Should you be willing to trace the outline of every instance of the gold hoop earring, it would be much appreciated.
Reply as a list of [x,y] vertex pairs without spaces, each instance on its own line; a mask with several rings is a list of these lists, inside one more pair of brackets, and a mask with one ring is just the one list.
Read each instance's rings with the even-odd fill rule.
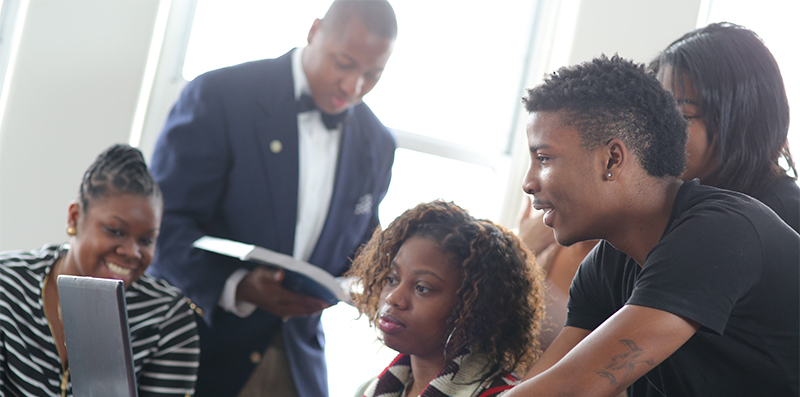
[[67,234],[70,236],[75,236],[77,233],[76,228],[72,226],[68,226],[66,230]]

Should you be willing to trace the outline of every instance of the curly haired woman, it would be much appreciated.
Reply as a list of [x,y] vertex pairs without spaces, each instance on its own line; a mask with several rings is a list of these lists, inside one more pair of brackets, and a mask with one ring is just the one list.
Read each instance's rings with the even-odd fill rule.
[[513,371],[524,372],[539,353],[537,338],[543,313],[543,273],[515,235],[490,221],[476,219],[454,204],[435,200],[408,210],[382,231],[377,231],[355,259],[350,274],[360,280],[362,289],[355,297],[356,306],[380,329],[382,343],[400,353],[380,375],[363,385],[357,393],[357,397],[390,396],[498,396],[519,382]]

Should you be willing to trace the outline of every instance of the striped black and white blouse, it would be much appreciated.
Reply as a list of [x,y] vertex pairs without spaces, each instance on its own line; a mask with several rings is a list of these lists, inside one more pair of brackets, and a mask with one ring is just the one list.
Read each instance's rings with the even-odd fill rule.
[[[0,253],[0,396],[61,396],[64,371],[43,308],[42,291],[45,278],[56,259],[67,252],[68,246],[49,245],[37,251],[23,252],[19,251]],[[199,354],[199,341],[192,309],[189,303],[177,289],[162,281],[145,274],[125,291],[139,396],[185,396],[193,394],[197,373]],[[66,396],[72,396],[71,383],[66,383]]]

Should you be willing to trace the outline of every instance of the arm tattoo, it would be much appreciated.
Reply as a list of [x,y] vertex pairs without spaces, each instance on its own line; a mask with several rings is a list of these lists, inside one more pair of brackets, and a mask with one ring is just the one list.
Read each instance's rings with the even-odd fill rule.
[[[626,347],[627,351],[618,355],[612,357],[610,363],[605,366],[603,370],[596,371],[597,374],[607,379],[610,385],[614,385],[620,388],[624,386],[637,364],[644,363],[652,367],[654,364],[654,360],[644,360],[638,359],[644,354],[644,350],[638,347],[632,340],[627,339],[623,339],[619,341]],[[624,371],[619,379],[609,371],[620,371]]]

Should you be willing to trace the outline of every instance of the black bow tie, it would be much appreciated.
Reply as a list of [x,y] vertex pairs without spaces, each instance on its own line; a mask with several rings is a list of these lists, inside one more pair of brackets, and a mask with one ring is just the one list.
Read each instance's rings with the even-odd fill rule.
[[[347,110],[338,114],[332,115],[325,113],[320,109],[321,116],[324,124],[328,130],[336,129],[340,124],[346,122],[348,113]],[[311,95],[304,93],[297,102],[298,110],[298,114],[318,109]]]

